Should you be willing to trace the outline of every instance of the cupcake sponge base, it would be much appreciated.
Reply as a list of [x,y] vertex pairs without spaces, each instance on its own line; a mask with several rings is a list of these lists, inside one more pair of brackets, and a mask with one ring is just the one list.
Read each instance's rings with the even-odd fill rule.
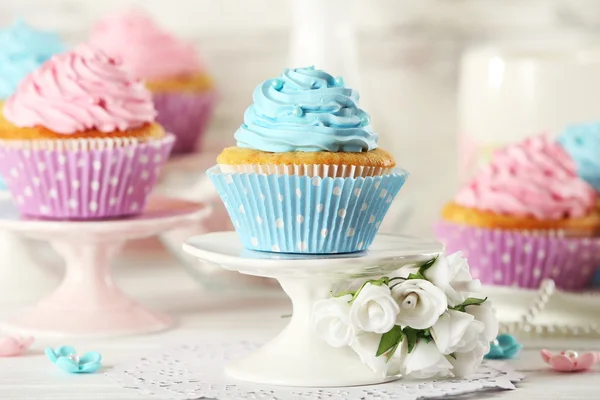
[[530,217],[518,217],[479,210],[462,206],[456,203],[452,202],[446,205],[442,212],[443,219],[448,222],[481,228],[539,232],[541,235],[545,231],[555,231],[562,235],[572,237],[590,237],[600,232],[600,213],[594,210],[589,214],[583,217],[575,218],[565,218],[557,220],[541,220]]
[[256,164],[263,165],[267,164],[272,165],[301,165],[310,164],[333,165],[347,165],[384,168],[392,168],[396,165],[392,156],[386,151],[380,148],[365,152],[356,153],[348,152],[290,152],[274,153],[246,148],[234,147],[229,147],[222,151],[217,160],[218,164],[233,165],[252,165]]
[[148,123],[136,128],[129,129],[122,131],[105,132],[92,129],[80,132],[76,132],[69,134],[57,133],[47,128],[41,126],[31,127],[18,127],[14,125],[5,118],[0,111],[0,139],[6,141],[15,140],[20,141],[33,140],[70,140],[79,139],[102,138],[111,139],[120,138],[144,140],[155,139],[159,139],[165,137],[165,131],[162,126],[156,123]]

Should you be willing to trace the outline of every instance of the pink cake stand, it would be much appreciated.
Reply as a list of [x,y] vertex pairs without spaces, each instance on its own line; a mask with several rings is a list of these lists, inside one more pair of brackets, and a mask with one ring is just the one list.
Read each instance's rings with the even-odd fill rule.
[[171,230],[188,226],[209,215],[211,209],[205,205],[161,196],[153,196],[150,200],[143,214],[133,218],[114,220],[71,222],[28,219],[19,215],[18,211],[11,201],[0,201],[0,228],[31,238],[47,241],[66,261],[66,273],[61,284],[51,295],[34,306],[0,325],[1,330],[37,336],[112,336],[145,333],[163,330],[173,325],[170,317],[147,309],[122,292],[113,281],[110,265],[126,241],[148,237]]

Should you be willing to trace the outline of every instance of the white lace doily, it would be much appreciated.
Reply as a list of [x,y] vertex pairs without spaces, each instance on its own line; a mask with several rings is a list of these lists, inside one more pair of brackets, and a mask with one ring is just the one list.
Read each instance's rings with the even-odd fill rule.
[[400,380],[380,385],[340,388],[300,388],[260,385],[236,381],[224,375],[223,368],[228,361],[244,355],[258,347],[257,343],[241,342],[235,343],[185,345],[165,350],[126,362],[111,369],[106,375],[117,381],[124,387],[138,390],[161,399],[187,400],[203,398],[225,400],[253,399],[258,400],[294,400],[315,399],[338,400],[384,400],[388,399],[405,400],[427,399],[469,393],[489,389],[516,389],[513,383],[523,379],[523,375],[512,370],[504,363],[487,361],[478,369],[478,374],[467,379],[458,379],[431,381],[414,381]]

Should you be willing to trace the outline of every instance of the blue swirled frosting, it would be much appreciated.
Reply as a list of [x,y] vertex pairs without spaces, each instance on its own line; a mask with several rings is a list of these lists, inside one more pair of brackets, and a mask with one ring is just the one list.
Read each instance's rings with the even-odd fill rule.
[[579,124],[568,127],[559,137],[559,141],[565,150],[566,150],[577,165],[578,175],[592,186],[598,191],[600,191],[600,122],[595,123]]
[[244,115],[244,123],[235,134],[238,147],[250,148],[268,152],[317,152],[321,151],[338,152],[359,152],[372,150],[377,147],[378,135],[372,131],[369,115],[358,107],[359,95],[355,90],[345,87],[342,78],[335,78],[326,72],[310,67],[305,68],[287,69],[276,79],[270,79],[258,85],[253,94],[253,104],[248,107]]
[[21,20],[17,20],[10,27],[0,30],[0,99],[4,99],[10,96],[16,89],[21,80],[29,73],[38,67],[47,60],[54,54],[64,51],[65,47],[57,35],[50,33],[35,30],[31,28]]

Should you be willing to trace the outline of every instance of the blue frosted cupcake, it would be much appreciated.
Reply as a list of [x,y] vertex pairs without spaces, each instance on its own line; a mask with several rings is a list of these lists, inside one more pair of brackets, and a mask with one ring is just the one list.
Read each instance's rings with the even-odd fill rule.
[[595,123],[579,124],[568,127],[559,137],[559,141],[572,158],[576,163],[579,176],[596,189],[600,193],[600,123]]
[[324,71],[309,68],[287,69],[277,78],[262,82],[255,90],[253,96],[254,103],[246,110],[243,124],[235,134],[238,146],[225,149],[218,157],[218,164],[207,172],[219,192],[245,248],[273,252],[320,254],[345,253],[365,250],[370,246],[389,207],[405,181],[408,173],[396,167],[393,157],[377,145],[378,135],[373,132],[368,114],[358,107],[358,92],[345,86],[342,78],[335,78]]

